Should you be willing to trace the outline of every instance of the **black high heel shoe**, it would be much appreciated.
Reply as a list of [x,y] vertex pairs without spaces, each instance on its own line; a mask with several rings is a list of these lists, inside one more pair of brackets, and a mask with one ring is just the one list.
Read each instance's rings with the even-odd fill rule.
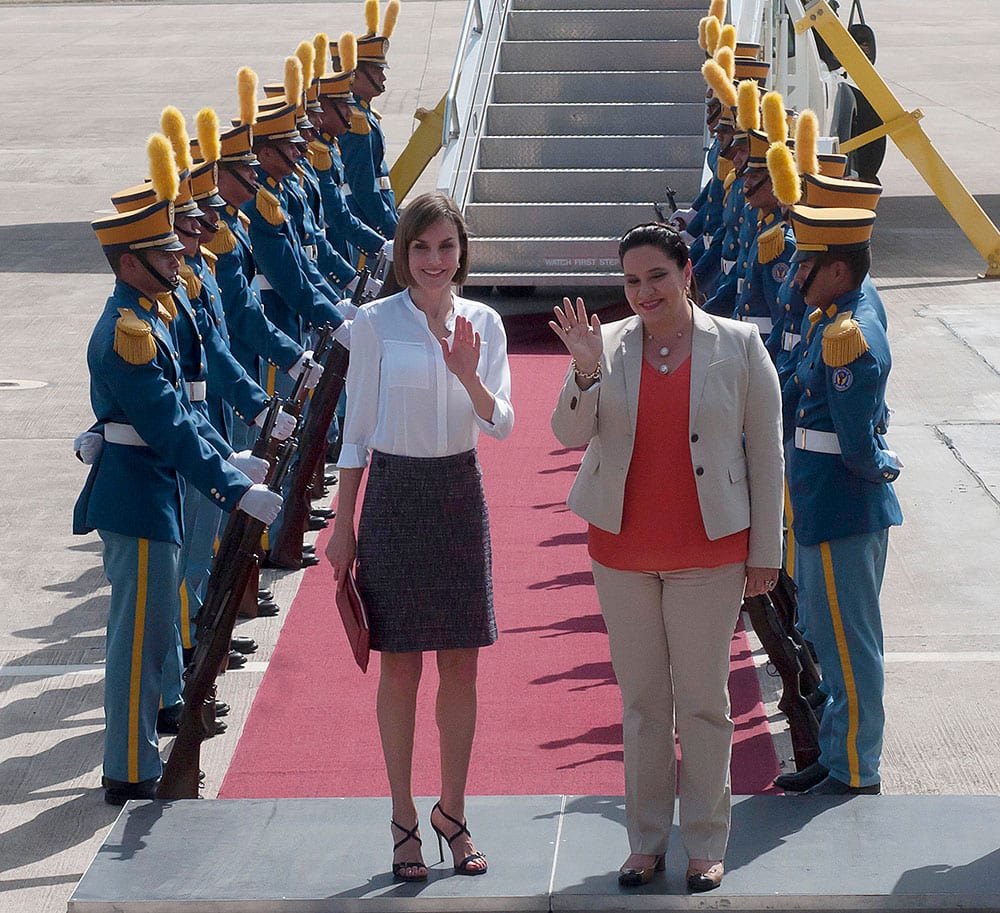
[[[443,845],[442,841],[446,841],[450,848],[454,840],[465,834],[471,839],[471,834],[468,829],[466,820],[460,821],[446,813],[438,801],[431,812],[431,826],[437,835],[440,857],[440,861],[444,862]],[[485,874],[488,869],[488,864],[481,867],[472,867],[472,863],[481,861],[486,864],[486,858],[484,854],[477,851],[467,856],[459,862],[454,864],[454,873],[471,876]],[[434,811],[438,812],[449,822],[457,826],[458,830],[448,836],[434,823],[433,816]]]
[[[421,861],[392,862],[392,872],[395,878],[405,882],[422,882],[427,881],[428,876],[426,864]],[[422,841],[418,833],[419,827],[419,820],[410,830],[404,827],[394,820],[391,820],[391,827],[396,829],[404,835],[400,840],[394,843],[393,853],[410,840],[414,840],[418,845],[422,845]],[[403,874],[404,869],[423,869],[422,873],[414,874]]]

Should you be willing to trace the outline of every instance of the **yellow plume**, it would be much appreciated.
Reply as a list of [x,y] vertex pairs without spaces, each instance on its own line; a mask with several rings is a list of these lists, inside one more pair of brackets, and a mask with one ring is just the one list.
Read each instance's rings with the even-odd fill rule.
[[706,27],[706,49],[709,54],[714,54],[721,36],[721,31],[722,27],[721,22],[716,18],[710,15]]
[[376,35],[378,31],[380,13],[378,0],[365,0],[364,10],[368,35]]
[[397,22],[400,10],[400,4],[399,0],[389,0],[386,7],[382,25],[381,36],[385,38],[391,38]]
[[720,45],[715,54],[715,59],[726,74],[731,83],[735,74],[735,57],[732,49],[724,45]]
[[817,153],[817,143],[819,127],[817,115],[810,108],[802,111],[797,121],[795,139],[795,153],[798,170],[801,174],[819,174],[819,163]]
[[258,107],[257,99],[258,77],[255,71],[248,67],[243,67],[238,72],[238,90],[241,125],[256,124]]
[[158,200],[168,200],[173,201],[178,195],[180,187],[179,182],[179,174],[173,148],[170,141],[163,134],[153,133],[147,141],[147,152],[151,181]]
[[284,86],[286,103],[297,106],[301,103],[303,90],[303,72],[301,63],[298,57],[292,56],[285,59]]
[[182,171],[191,169],[193,163],[190,150],[190,138],[187,131],[184,117],[180,110],[173,106],[169,106],[162,110],[160,124],[162,132],[169,140],[173,148],[178,169]]
[[726,24],[721,28],[719,43],[716,52],[723,47],[728,47],[735,52],[737,40],[736,27],[731,24]]
[[738,102],[737,121],[740,128],[745,131],[760,129],[760,96],[758,83],[754,80],[742,80],[738,87]]
[[769,148],[767,154],[767,166],[771,177],[774,194],[780,203],[786,206],[791,206],[799,202],[801,198],[801,181],[798,174],[792,152],[784,142],[774,142]]
[[724,106],[731,107],[736,104],[736,93],[731,80],[724,69],[713,58],[703,64],[701,70],[706,81],[716,96]]
[[315,77],[314,71],[315,61],[315,50],[313,44],[308,41],[301,41],[296,50],[296,55],[300,61],[304,83],[310,84]]
[[330,59],[329,54],[329,40],[326,33],[317,33],[314,37],[313,41],[314,55],[314,60],[313,79],[319,78],[325,75],[328,63]]
[[698,42],[701,49],[707,51],[707,42],[706,29],[709,17],[705,16],[699,20],[698,29]]
[[341,73],[347,73],[356,69],[357,65],[357,40],[355,35],[350,32],[346,32],[338,39],[338,48],[341,65]]
[[213,109],[207,107],[200,110],[196,116],[196,130],[202,159],[207,162],[217,161],[221,153],[221,144],[219,134],[219,118]]
[[785,143],[788,137],[788,127],[783,99],[780,93],[772,91],[764,95],[761,106],[764,131],[767,135],[769,143]]
[[709,11],[709,16],[714,16],[721,23],[725,20],[726,12],[726,0],[711,0]]

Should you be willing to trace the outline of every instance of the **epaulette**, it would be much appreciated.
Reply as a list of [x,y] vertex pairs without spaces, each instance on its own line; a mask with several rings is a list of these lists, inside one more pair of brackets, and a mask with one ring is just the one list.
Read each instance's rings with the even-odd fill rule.
[[177,312],[177,306],[174,300],[172,292],[165,292],[157,296],[158,313],[160,317],[165,323],[169,324],[176,318]]
[[727,193],[737,178],[737,174],[734,167],[724,179],[724,187]]
[[259,188],[256,195],[255,201],[256,207],[261,216],[271,225],[281,225],[285,220],[285,215],[282,210],[278,198],[269,191],[263,188]]
[[378,111],[373,108],[369,107],[369,110],[376,120],[381,121],[382,115]]
[[296,175],[301,183],[304,177],[305,173],[305,169],[300,160],[293,165],[293,171]]
[[245,227],[243,228],[248,228],[250,224],[250,218],[241,210],[237,212],[237,217],[241,223]]
[[215,276],[218,259],[214,252],[213,252],[203,245],[200,252],[209,271]]
[[312,163],[315,169],[319,171],[328,171],[333,167],[333,162],[329,147],[325,143],[315,140],[311,140],[308,146],[308,152]]
[[850,310],[837,314],[833,320],[824,330],[822,341],[822,355],[824,363],[830,367],[840,367],[850,364],[870,349],[861,328]]
[[366,135],[370,133],[371,129],[370,124],[365,115],[359,112],[352,111],[349,132],[358,135]]
[[134,312],[127,308],[118,308],[120,318],[116,321],[113,347],[115,352],[128,364],[139,365],[151,363],[156,354],[156,345],[151,325],[140,319]]
[[184,262],[179,269],[181,280],[189,299],[195,299],[200,295],[202,284],[201,280],[194,272],[191,266]]
[[720,157],[716,167],[716,175],[719,180],[725,182],[731,175],[735,174],[735,165],[731,160]]
[[778,223],[762,232],[758,238],[758,262],[762,264],[772,263],[785,249],[785,223],[780,221]]
[[[208,243],[202,247],[203,254],[206,250],[217,256],[230,253],[236,248],[237,242],[235,236],[226,222],[220,220],[218,224],[218,230]],[[242,213],[239,214],[245,218]]]

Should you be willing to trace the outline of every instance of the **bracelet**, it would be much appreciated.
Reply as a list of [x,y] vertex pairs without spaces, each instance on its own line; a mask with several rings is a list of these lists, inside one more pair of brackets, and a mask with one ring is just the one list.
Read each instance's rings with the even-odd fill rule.
[[573,359],[572,364],[574,371],[579,378],[586,380],[598,380],[601,376],[603,370],[600,361],[592,372],[582,372],[578,366],[575,359]]

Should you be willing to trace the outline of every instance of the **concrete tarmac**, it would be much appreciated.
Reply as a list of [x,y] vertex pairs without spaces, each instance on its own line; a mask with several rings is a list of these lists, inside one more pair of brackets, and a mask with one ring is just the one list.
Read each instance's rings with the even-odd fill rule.
[[[165,104],[177,104],[189,116],[208,103],[224,118],[236,112],[235,71],[251,64],[265,81],[280,78],[283,57],[316,32],[364,31],[361,2],[323,3],[0,3],[4,54],[0,66],[0,467],[0,520],[4,549],[0,588],[6,610],[0,626],[0,913],[60,912],[118,813],[103,803],[101,791],[103,627],[109,591],[101,568],[99,539],[70,535],[70,512],[87,471],[71,456],[72,438],[91,423],[84,346],[112,279],[87,223],[110,208],[109,195],[145,176],[144,143]],[[1000,708],[991,696],[1000,667],[996,606],[1000,603],[1000,312],[1000,284],[976,280],[982,261],[902,155],[891,146],[881,176],[886,188],[876,231],[874,272],[887,307],[893,352],[891,444],[907,465],[897,485],[907,522],[893,533],[883,597],[887,656],[884,788],[889,794],[1000,794]],[[908,109],[922,108],[927,134],[995,220],[999,221],[1000,102],[987,75],[1000,71],[1000,31],[991,0],[914,3],[910,0],[867,0],[864,13],[878,35],[880,71]],[[389,89],[381,105],[392,162],[406,143],[416,106],[434,107],[447,85],[465,6],[460,0],[407,0],[390,52]],[[261,646],[247,669],[225,674],[219,694],[233,706],[228,733],[205,744],[206,796],[214,797],[282,625],[282,615],[243,625]],[[270,575],[280,604],[290,605],[300,574]],[[782,723],[774,713],[780,755],[789,755]],[[434,162],[417,189],[434,187]]]

